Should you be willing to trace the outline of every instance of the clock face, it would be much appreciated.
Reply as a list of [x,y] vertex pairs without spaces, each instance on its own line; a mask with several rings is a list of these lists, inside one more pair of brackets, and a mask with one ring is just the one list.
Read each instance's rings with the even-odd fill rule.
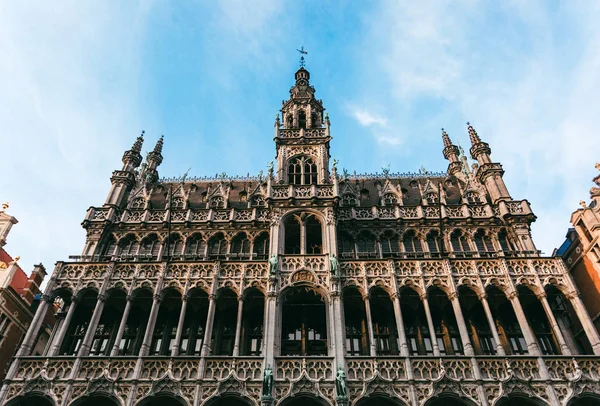
[[300,79],[298,83],[301,86],[306,86],[307,83],[305,79]]

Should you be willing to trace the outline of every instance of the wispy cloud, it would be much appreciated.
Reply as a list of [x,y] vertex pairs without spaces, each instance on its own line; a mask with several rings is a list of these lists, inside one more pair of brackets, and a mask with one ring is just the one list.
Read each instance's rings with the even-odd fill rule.
[[361,126],[367,127],[371,126],[375,124],[381,126],[385,126],[387,123],[387,119],[381,116],[372,113],[364,109],[353,107],[355,108],[351,108],[351,113],[354,119],[358,121]]

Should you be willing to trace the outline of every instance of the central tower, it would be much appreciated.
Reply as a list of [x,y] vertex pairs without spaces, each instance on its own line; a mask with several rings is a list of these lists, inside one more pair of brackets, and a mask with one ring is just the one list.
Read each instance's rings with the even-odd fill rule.
[[329,129],[330,124],[321,100],[315,99],[315,89],[310,84],[310,73],[302,66],[295,74],[295,84],[290,90],[290,98],[286,101],[282,101],[282,122],[277,115],[275,126],[275,139],[277,151],[277,174],[276,179],[278,184],[307,185],[329,183],[329,143],[331,139]]

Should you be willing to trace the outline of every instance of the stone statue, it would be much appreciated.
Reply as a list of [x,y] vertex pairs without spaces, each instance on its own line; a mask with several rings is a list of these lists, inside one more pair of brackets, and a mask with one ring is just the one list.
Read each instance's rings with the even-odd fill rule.
[[337,159],[333,159],[332,168],[332,170],[333,172],[337,172],[337,167],[338,161]]
[[273,371],[270,364],[267,364],[267,365],[264,370],[263,374],[262,393],[262,398],[265,399],[271,399],[272,397],[273,377]]
[[336,373],[336,388],[337,398],[340,399],[347,399],[347,398],[346,376],[343,365],[338,365],[338,367]]
[[338,267],[339,263],[337,259],[334,254],[331,254],[329,260],[330,258],[330,265],[331,273],[335,275],[335,276],[339,276],[338,273]]
[[274,276],[275,275],[277,274],[278,258],[277,256],[273,254],[269,259],[269,269],[270,275]]

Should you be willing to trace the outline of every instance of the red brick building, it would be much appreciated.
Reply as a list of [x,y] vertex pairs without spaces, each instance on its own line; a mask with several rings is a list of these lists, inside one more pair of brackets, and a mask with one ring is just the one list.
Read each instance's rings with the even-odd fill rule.
[[[4,378],[10,361],[29,326],[41,297],[40,292],[40,287],[46,274],[44,265],[36,265],[30,275],[28,276],[17,263],[18,257],[13,258],[3,247],[6,242],[6,238],[12,226],[17,223],[16,219],[0,210],[0,379]],[[44,322],[46,326],[40,333],[35,348],[34,353],[42,353],[48,340],[50,332],[54,324],[54,312],[49,312]]]

